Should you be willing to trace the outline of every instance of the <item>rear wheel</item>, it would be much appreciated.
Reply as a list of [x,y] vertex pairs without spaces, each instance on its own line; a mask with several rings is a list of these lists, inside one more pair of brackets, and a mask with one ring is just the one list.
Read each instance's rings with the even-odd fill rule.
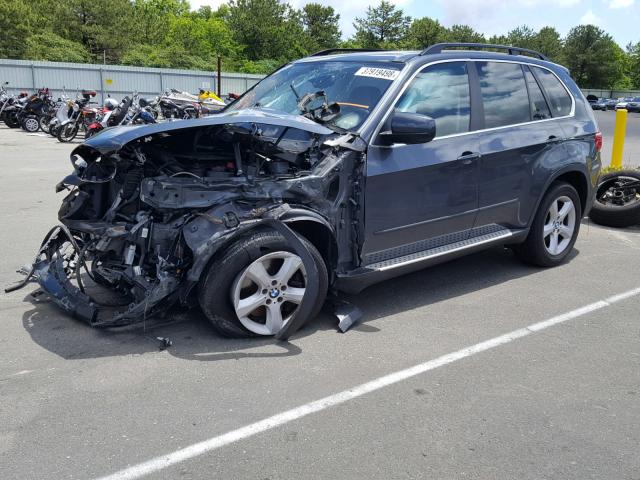
[[20,123],[16,115],[14,114],[8,114],[4,120],[6,125],[10,128],[16,128],[20,127]]
[[251,233],[230,246],[212,264],[199,288],[199,302],[204,313],[216,330],[224,336],[237,337],[268,336],[274,335],[291,321],[303,300],[314,302],[311,318],[317,315],[325,299],[328,286],[328,276],[325,263],[316,248],[306,240],[302,239],[314,260],[319,274],[319,291],[316,299],[306,299],[306,272],[301,259],[279,233],[270,230]]
[[544,267],[553,267],[563,262],[573,248],[579,232],[581,216],[581,206],[578,194],[574,187],[567,183],[557,182],[552,185],[542,200],[531,227],[527,238],[523,244],[517,246],[515,250],[518,256],[525,262]]

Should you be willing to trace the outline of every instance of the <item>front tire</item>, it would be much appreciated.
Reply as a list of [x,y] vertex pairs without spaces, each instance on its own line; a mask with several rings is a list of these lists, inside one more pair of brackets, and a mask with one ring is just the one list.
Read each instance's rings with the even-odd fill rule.
[[579,232],[581,216],[581,203],[576,189],[570,184],[563,182],[555,182],[550,188],[545,195],[539,207],[532,224],[527,238],[523,244],[517,246],[515,251],[519,258],[527,263],[543,267],[552,267],[561,264],[572,250]]
[[59,127],[57,135],[58,140],[64,143],[71,142],[76,136],[79,130],[79,125],[71,123],[64,125]]
[[35,115],[30,115],[25,118],[22,122],[22,128],[26,131],[30,133],[34,133],[38,131],[40,128],[38,117],[34,116]]
[[198,299],[203,312],[215,330],[223,336],[236,337],[273,336],[291,320],[302,301],[314,301],[314,307],[309,319],[316,316],[325,300],[328,286],[327,268],[322,257],[315,247],[303,237],[302,240],[315,262],[320,277],[317,299],[306,299],[306,273],[301,260],[281,234],[271,230],[261,230],[248,234],[231,245],[214,260],[199,286]]
[[39,117],[39,124],[40,128],[43,132],[48,134],[49,132],[49,125],[51,120],[51,116],[46,115],[44,116]]

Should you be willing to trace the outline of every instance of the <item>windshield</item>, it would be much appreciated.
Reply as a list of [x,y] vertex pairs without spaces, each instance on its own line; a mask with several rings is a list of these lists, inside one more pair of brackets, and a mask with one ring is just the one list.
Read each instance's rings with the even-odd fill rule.
[[[301,114],[298,104],[298,100],[307,94],[325,91],[328,103],[337,102],[340,107],[340,113],[325,123],[346,130],[355,130],[364,122],[399,73],[403,65],[384,63],[368,63],[344,61],[328,61],[324,62],[305,62],[289,64],[264,79],[237,101],[228,107],[227,111],[249,108],[269,108],[292,114]],[[316,101],[311,107],[318,106]]]

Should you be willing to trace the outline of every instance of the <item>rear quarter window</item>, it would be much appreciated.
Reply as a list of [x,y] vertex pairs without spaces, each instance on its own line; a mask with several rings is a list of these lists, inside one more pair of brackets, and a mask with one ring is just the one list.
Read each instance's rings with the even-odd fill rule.
[[558,78],[551,72],[545,69],[537,67],[531,67],[536,77],[539,81],[546,94],[549,101],[550,107],[553,117],[558,117],[570,115],[572,106],[572,98]]

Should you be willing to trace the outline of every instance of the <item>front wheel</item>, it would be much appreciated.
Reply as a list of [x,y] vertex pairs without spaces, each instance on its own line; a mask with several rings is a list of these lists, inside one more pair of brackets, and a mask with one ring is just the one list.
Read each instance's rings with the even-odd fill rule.
[[35,115],[30,115],[25,118],[22,122],[22,128],[26,131],[30,133],[34,133],[38,131],[40,128],[38,117],[34,116]]
[[77,134],[79,129],[79,124],[69,123],[68,124],[61,126],[58,131],[57,137],[59,141],[64,143],[71,142],[75,138]]
[[517,255],[525,262],[542,267],[551,267],[556,266],[563,262],[572,250],[579,232],[581,216],[581,203],[577,192],[572,185],[562,182],[558,182],[553,184],[543,198],[532,224],[527,238],[523,244],[517,246],[515,250]]
[[39,116],[39,125],[41,130],[45,133],[49,133],[49,126],[51,119],[50,115]]
[[302,260],[282,236],[274,231],[269,230],[250,233],[233,244],[213,262],[199,288],[199,302],[202,310],[216,331],[225,336],[234,337],[274,336],[291,321],[303,300],[315,302],[309,320],[317,315],[325,299],[328,286],[327,268],[319,252],[309,241],[301,239],[313,258],[320,276],[318,293],[315,299],[307,299],[307,276]]

